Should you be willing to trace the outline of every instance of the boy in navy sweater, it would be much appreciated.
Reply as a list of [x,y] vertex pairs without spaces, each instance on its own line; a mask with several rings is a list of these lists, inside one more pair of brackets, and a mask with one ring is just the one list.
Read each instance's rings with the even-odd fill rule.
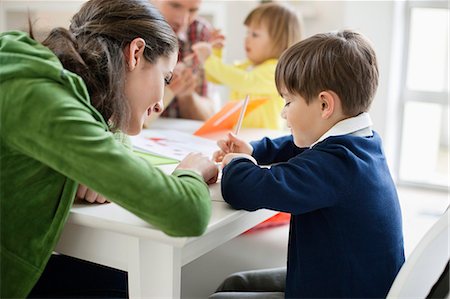
[[[293,134],[273,140],[266,138],[249,144],[230,134],[226,140],[219,141],[220,151],[215,154],[215,160],[223,162],[222,191],[225,201],[235,208],[251,211],[264,208],[291,213],[287,269],[236,274],[227,279],[212,298],[267,298],[276,294],[290,298],[384,298],[404,261],[401,215],[396,189],[390,174],[383,151],[380,136],[371,130],[372,122],[367,112],[377,89],[378,81],[378,68],[375,54],[370,44],[362,35],[349,30],[336,33],[319,34],[302,41],[288,49],[281,57],[276,69],[276,86],[286,103],[282,115]],[[286,274],[286,284],[277,281]],[[272,165],[269,169],[258,165]],[[271,290],[270,285],[281,285]]]

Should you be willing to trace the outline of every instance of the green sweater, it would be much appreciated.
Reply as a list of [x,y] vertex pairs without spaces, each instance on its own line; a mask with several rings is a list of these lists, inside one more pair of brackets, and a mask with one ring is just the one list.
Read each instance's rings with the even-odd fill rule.
[[172,236],[194,236],[202,234],[206,229],[211,212],[209,191],[201,176],[191,171],[176,171],[171,175],[167,175],[130,151],[113,137],[100,113],[91,105],[86,86],[80,77],[64,69],[55,55],[48,49],[21,32],[6,32],[0,34],[0,211],[1,233],[0,240],[1,298],[25,297],[39,278],[57,242],[68,215],[79,183],[84,184],[135,214],[155,227]]

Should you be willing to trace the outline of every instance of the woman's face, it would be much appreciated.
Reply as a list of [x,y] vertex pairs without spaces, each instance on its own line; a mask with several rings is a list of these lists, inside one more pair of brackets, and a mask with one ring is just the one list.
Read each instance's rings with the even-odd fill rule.
[[161,113],[164,109],[162,100],[164,93],[164,87],[171,79],[172,73],[177,61],[177,53],[173,53],[168,57],[159,57],[153,64],[141,57],[136,64],[135,68],[127,71],[125,86],[125,96],[128,101],[130,109],[130,116],[128,126],[125,133],[129,135],[138,135],[142,129],[145,119],[153,113]]

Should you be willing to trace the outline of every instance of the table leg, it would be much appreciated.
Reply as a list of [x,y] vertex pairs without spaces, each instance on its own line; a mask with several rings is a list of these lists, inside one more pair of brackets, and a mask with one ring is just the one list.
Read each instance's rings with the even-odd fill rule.
[[180,249],[172,246],[141,239],[136,249],[138,251],[129,257],[128,271],[129,291],[129,298],[180,298],[181,292],[181,253]]

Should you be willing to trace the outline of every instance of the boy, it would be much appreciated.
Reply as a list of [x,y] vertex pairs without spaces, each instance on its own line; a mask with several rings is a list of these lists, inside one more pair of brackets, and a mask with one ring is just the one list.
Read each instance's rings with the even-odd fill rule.
[[[222,191],[224,199],[235,208],[251,211],[262,208],[291,213],[286,284],[284,297],[289,298],[356,298],[378,298],[385,297],[404,260],[401,214],[395,186],[386,163],[379,134],[371,130],[372,123],[367,112],[374,96],[378,83],[378,71],[375,53],[363,36],[350,30],[336,33],[319,34],[297,43],[285,52],[277,65],[275,77],[277,88],[286,103],[282,115],[293,135],[271,140],[267,138],[257,142],[247,143],[230,134],[227,140],[219,141],[220,151],[215,154],[215,159],[223,162]],[[270,289],[270,277],[262,277],[254,272],[235,275],[225,281],[220,291],[234,291],[236,298],[250,295],[250,297],[267,296],[264,291],[280,291]],[[279,285],[280,271],[263,271],[259,273],[272,273],[272,283]],[[212,298],[226,298],[228,293],[215,293]],[[254,287],[254,295],[238,293]],[[260,168],[258,164],[267,165],[272,164],[272,168]],[[230,153],[231,143],[235,153]],[[255,286],[263,282],[263,288]]]

